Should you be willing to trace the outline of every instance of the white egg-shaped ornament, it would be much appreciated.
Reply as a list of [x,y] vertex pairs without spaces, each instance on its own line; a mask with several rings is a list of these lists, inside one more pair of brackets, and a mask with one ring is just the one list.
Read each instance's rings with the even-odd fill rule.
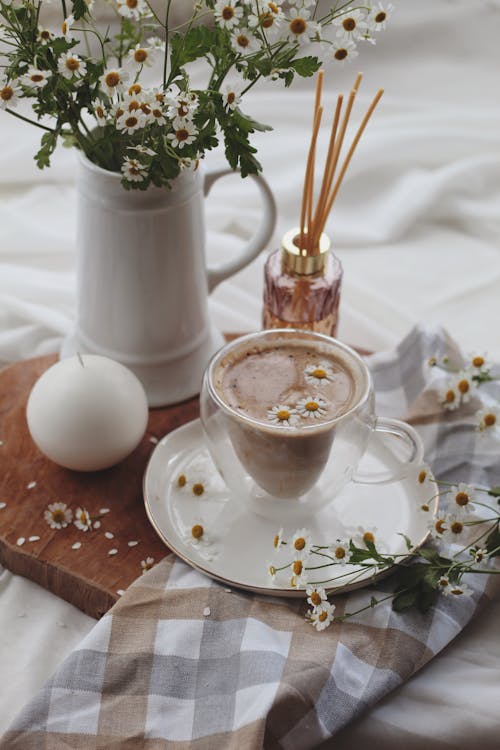
[[33,440],[42,453],[57,464],[72,470],[90,472],[108,468],[120,462],[136,448],[145,433],[148,419],[148,407],[146,394],[140,381],[128,368],[109,358],[91,354],[79,354],[58,362],[45,371],[35,384],[28,399],[26,412],[28,427]]

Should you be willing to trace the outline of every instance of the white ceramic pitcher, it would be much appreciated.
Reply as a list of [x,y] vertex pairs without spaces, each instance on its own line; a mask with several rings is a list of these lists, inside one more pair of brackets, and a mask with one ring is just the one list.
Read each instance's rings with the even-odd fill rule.
[[186,170],[173,181],[171,189],[125,190],[120,183],[121,175],[97,167],[81,155],[78,170],[77,250],[78,254],[77,281],[78,308],[75,332],[62,344],[61,357],[67,356],[78,351],[104,355],[120,362],[131,369],[144,385],[150,406],[161,406],[179,402],[199,393],[204,369],[210,357],[223,343],[223,337],[210,321],[208,314],[208,294],[221,282],[251,262],[266,245],[272,234],[276,218],[275,203],[268,184],[261,176],[254,177],[263,198],[262,219],[254,235],[241,251],[225,263],[207,267],[205,259],[205,234],[204,199],[217,179],[233,172],[228,168],[207,172]]

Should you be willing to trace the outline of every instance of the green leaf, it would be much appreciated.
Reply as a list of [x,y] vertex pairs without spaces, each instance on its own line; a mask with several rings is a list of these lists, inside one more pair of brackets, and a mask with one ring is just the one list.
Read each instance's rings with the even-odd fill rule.
[[171,53],[170,57],[171,61],[172,71],[174,71],[188,63],[205,56],[211,49],[214,42],[214,33],[207,26],[202,25],[191,28],[184,36],[177,32],[172,37],[170,44]]
[[396,595],[392,603],[392,607],[394,611],[398,612],[402,612],[416,605],[419,593],[417,588],[414,588],[407,591],[402,592]]
[[315,57],[302,57],[304,58],[299,58],[290,62],[290,66],[296,71],[296,73],[302,77],[311,77],[321,66],[321,62]]
[[412,550],[414,545],[412,543],[408,536],[407,536],[403,533],[399,533],[400,537],[401,535],[405,541],[408,551],[410,551]]
[[72,13],[74,17],[75,21],[77,21],[82,18],[86,15],[88,11],[88,7],[85,0],[73,0]]
[[496,557],[500,556],[500,531],[497,523],[492,531],[491,531],[486,540],[486,550],[490,553],[490,557]]
[[50,166],[50,157],[55,149],[57,144],[57,133],[45,132],[41,139],[41,147],[34,157],[39,168],[42,169]]
[[495,497],[500,498],[500,486],[495,486],[488,491],[488,495]]

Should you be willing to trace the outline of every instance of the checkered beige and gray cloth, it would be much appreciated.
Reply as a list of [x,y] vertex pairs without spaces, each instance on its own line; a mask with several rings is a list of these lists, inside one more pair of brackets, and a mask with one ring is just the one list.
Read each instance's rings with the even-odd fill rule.
[[[412,611],[396,615],[389,601],[318,633],[304,621],[304,602],[260,597],[227,589],[170,556],[138,580],[67,659],[32,702],[22,712],[0,743],[1,750],[123,749],[166,750],[173,748],[244,750],[248,748],[300,750],[317,746],[417,671],[455,637],[486,601],[496,595],[494,575],[477,575],[468,581],[474,592],[470,598],[441,597],[436,607],[425,615]],[[473,415],[479,404],[444,415],[432,381],[439,375],[425,364],[430,356],[457,355],[454,345],[442,331],[415,330],[390,354],[376,355],[371,361],[379,414],[405,418],[416,426],[425,441],[427,459],[439,478],[472,482],[485,486],[499,485],[498,444],[492,446],[475,431]],[[336,598],[337,613],[357,610],[368,594],[362,590]],[[369,593],[390,590],[390,579]],[[489,392],[500,398],[497,384]]]

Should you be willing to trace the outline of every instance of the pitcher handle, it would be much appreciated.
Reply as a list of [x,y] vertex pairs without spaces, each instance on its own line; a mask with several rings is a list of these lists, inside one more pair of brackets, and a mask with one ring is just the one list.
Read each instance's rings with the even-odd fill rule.
[[[227,262],[209,265],[207,271],[209,293],[213,291],[218,284],[241,269],[248,264],[265,248],[273,233],[276,221],[276,203],[271,190],[266,180],[260,175],[249,175],[256,183],[263,199],[263,209],[261,222],[252,238],[246,244],[238,255]],[[207,195],[215,181],[228,174],[235,174],[234,170],[228,167],[206,173],[204,185],[204,194]]]

